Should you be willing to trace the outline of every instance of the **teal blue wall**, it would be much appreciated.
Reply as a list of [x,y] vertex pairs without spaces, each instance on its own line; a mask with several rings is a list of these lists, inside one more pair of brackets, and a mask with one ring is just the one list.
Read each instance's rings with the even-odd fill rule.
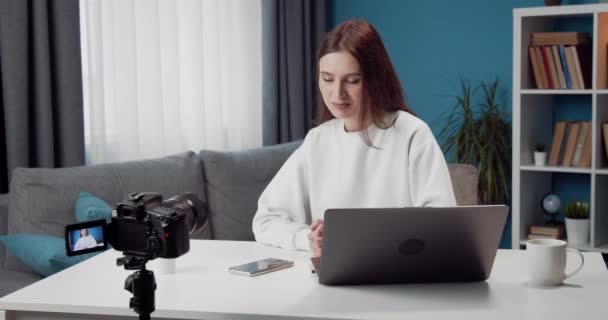
[[[441,115],[453,106],[452,96],[459,93],[457,85],[460,77],[476,83],[498,77],[510,95],[512,80],[512,10],[516,8],[544,6],[543,0],[447,0],[425,1],[397,0],[330,0],[328,4],[329,24],[330,29],[344,20],[352,18],[361,18],[371,22],[380,33],[406,93],[407,101],[420,117],[428,123],[436,135],[444,123]],[[510,222],[503,236],[501,247],[510,247]],[[573,4],[597,3],[597,0],[564,1],[564,5]],[[510,101],[507,109],[511,110]]]

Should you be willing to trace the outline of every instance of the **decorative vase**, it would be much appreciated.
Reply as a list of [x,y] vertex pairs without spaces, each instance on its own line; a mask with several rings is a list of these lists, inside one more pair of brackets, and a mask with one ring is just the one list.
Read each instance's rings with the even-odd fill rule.
[[546,162],[546,152],[536,152],[535,150],[534,155],[534,160],[535,166],[545,166]]
[[561,0],[546,0],[544,1],[546,6],[552,6],[559,5],[561,4]]
[[567,238],[568,243],[575,246],[580,245],[586,245],[589,243],[590,219],[575,219],[565,218]]

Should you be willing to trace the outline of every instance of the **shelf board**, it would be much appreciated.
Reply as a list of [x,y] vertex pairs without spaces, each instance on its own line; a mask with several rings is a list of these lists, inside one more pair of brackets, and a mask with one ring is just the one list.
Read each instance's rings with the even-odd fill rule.
[[608,94],[608,89],[599,89],[595,91],[597,92],[595,93],[600,94]]
[[574,173],[589,174],[592,172],[591,169],[587,168],[566,167],[558,166],[542,166],[526,165],[522,165],[521,167],[520,165],[520,170],[525,171],[529,171],[552,172],[559,172]]
[[579,5],[555,6],[544,6],[529,8],[519,8],[513,9],[513,15],[516,17],[538,17],[551,16],[555,18],[573,17],[582,16],[587,16],[591,15],[595,12],[599,12],[608,11],[608,6],[605,4],[577,4]]
[[[578,245],[576,246],[568,245],[569,248],[574,248],[581,251],[596,252],[608,253],[608,244],[601,245],[599,246],[593,247],[589,244],[585,244],[587,245]],[[521,241],[520,239],[520,245],[524,246],[525,248],[527,241],[526,239],[522,239]]]
[[[571,95],[584,95],[591,94],[595,91],[594,90],[588,89],[583,90],[561,89],[523,89],[519,92],[522,94],[528,94],[533,95],[531,94],[540,95],[552,95],[556,94]],[[606,93],[608,93],[608,90],[606,90]]]
[[604,175],[608,175],[608,169],[604,168],[600,169],[597,169],[596,172],[597,174]]

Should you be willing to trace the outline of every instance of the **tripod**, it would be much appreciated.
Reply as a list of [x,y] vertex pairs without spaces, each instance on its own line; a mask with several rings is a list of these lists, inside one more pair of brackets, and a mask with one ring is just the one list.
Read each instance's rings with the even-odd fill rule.
[[125,256],[117,259],[117,265],[119,266],[124,265],[125,270],[138,270],[126,278],[124,289],[132,293],[133,296],[130,300],[129,307],[133,309],[139,316],[139,320],[149,320],[151,313],[155,311],[155,297],[156,283],[154,274],[151,270],[147,270],[145,266],[149,259],[145,257],[129,255],[125,254]]

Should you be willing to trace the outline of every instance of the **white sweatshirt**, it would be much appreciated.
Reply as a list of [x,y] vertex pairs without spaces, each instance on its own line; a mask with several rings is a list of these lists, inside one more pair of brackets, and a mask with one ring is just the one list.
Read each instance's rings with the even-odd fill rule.
[[366,145],[360,132],[345,132],[343,119],[333,119],[309,131],[303,143],[284,164],[259,198],[257,211],[253,219],[253,231],[256,241],[277,247],[310,251],[308,236],[311,221],[324,217],[325,210],[330,208],[421,207],[427,206],[440,207],[457,206],[444,156],[428,126],[421,120],[406,112],[400,111],[386,116],[389,121],[397,117],[393,126],[387,129],[381,129],[374,125],[367,128],[370,138],[376,148]]
[[87,235],[83,237],[80,237],[77,241],[73,250],[78,251],[76,250],[81,250],[96,247],[97,243],[94,237],[90,235]]

